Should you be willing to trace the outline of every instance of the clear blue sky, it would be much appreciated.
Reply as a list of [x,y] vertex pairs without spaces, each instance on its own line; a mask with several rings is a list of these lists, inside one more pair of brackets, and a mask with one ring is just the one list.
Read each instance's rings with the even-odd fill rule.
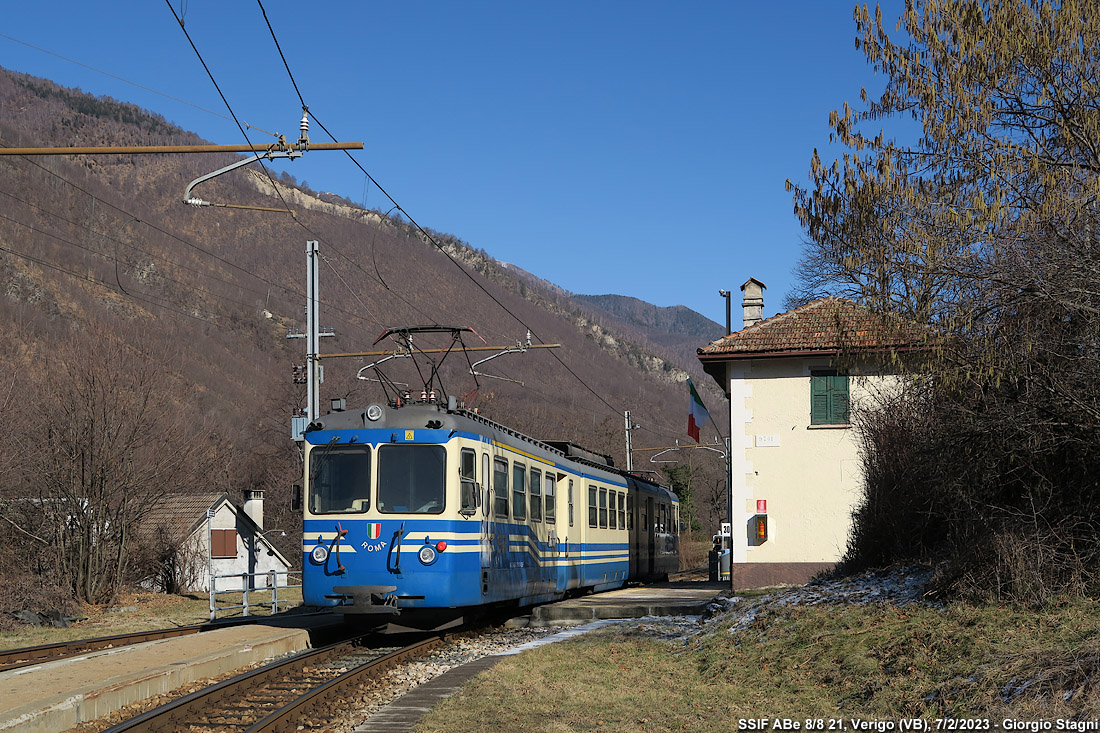
[[[296,2],[265,0],[264,5],[305,101],[315,116],[342,141],[364,141],[358,160],[421,225],[447,232],[576,293],[631,295],[663,306],[683,304],[721,323],[725,319],[720,287],[734,291],[734,324],[739,320],[739,285],[752,275],[766,283],[765,314],[778,311],[800,251],[802,236],[784,180],[806,181],[812,149],[827,147],[829,113],[877,82],[855,46],[851,1],[719,2],[582,1],[540,2]],[[8,3],[0,33],[0,65],[145,107],[217,144],[244,142],[233,122],[16,43],[13,38],[224,115],[226,110],[165,1],[121,0],[105,3],[45,1]],[[254,0],[171,0],[240,121],[296,138],[301,106]],[[314,152],[293,163],[274,163],[315,188],[363,201],[365,178],[342,153]],[[366,205],[387,210],[390,205],[373,185],[366,193]],[[329,141],[314,124],[312,140]],[[269,139],[252,130],[253,143]]]

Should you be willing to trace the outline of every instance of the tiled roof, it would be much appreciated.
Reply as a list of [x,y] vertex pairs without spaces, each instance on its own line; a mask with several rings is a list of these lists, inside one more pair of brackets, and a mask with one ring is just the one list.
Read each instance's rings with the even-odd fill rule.
[[791,355],[818,352],[832,353],[850,351],[906,350],[921,348],[928,340],[929,332],[919,325],[876,314],[850,300],[834,297],[827,297],[766,319],[698,349],[698,355],[701,360]]
[[207,509],[214,507],[217,502],[226,497],[225,493],[217,492],[193,494],[174,494],[163,496],[146,514],[142,521],[139,533],[165,533],[170,541],[176,541],[189,535],[200,522],[205,521]]

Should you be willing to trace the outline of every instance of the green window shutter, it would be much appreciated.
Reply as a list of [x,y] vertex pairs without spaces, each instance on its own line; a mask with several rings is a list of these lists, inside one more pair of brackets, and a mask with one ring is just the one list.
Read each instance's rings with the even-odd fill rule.
[[811,375],[811,425],[828,424],[829,406],[829,401],[827,389],[827,377],[820,375]]
[[811,374],[811,425],[836,425],[849,423],[849,379],[847,375],[839,375],[834,371],[822,371]]

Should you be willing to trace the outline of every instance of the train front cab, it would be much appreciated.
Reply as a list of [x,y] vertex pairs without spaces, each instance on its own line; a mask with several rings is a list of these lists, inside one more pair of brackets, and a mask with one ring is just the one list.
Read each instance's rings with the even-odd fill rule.
[[449,431],[440,429],[364,430],[322,430],[307,434],[306,493],[304,524],[304,593],[306,602],[351,614],[393,613],[395,608],[462,606],[478,602],[480,526],[464,509],[457,455],[452,456]]

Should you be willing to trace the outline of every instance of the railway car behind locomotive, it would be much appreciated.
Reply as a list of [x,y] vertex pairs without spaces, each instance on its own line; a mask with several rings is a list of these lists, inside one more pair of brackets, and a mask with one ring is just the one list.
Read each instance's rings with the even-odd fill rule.
[[445,405],[428,395],[419,402],[374,404],[361,411],[334,412],[315,420],[305,431],[304,562],[304,601],[356,617],[373,615],[379,624],[402,612],[401,624],[416,622],[408,616],[459,617],[492,606],[523,606],[561,599],[566,595],[617,588],[632,580],[656,579],[678,569],[679,500],[670,490],[614,467],[611,460],[568,443],[537,441],[458,406],[452,397]]

